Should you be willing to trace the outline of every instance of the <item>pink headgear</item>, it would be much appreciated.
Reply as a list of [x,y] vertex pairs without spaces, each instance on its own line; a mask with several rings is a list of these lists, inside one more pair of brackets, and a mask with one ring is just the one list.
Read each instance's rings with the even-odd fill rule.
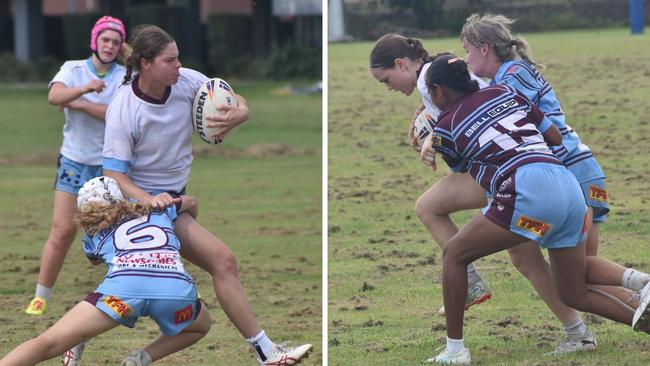
[[91,42],[90,47],[92,51],[97,52],[97,38],[102,31],[107,30],[112,30],[118,32],[121,36],[123,43],[126,38],[126,33],[125,28],[121,20],[110,16],[104,16],[97,20],[91,32]]

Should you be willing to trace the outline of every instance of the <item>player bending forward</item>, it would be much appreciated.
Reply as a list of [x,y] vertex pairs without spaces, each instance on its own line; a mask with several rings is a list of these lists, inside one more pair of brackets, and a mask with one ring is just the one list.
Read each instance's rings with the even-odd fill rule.
[[[201,306],[193,279],[185,272],[180,255],[180,243],[174,233],[174,222],[179,215],[196,216],[197,208],[195,199],[190,196],[182,196],[176,200],[175,204],[165,210],[156,210],[152,206],[126,201],[116,182],[110,177],[96,177],[85,183],[79,192],[77,201],[79,209],[74,220],[84,232],[84,253],[93,264],[107,263],[108,271],[104,280],[97,289],[69,311],[50,328],[37,337],[22,343],[0,361],[0,366],[33,365],[60,355],[65,351],[121,324],[132,328],[140,316],[149,316],[158,324],[162,334],[144,349],[135,351],[121,362],[123,366],[145,366],[170,354],[186,348],[195,343],[209,331],[211,323],[209,312]],[[81,355],[82,346],[76,348],[75,358],[64,357],[65,365],[76,365]]]

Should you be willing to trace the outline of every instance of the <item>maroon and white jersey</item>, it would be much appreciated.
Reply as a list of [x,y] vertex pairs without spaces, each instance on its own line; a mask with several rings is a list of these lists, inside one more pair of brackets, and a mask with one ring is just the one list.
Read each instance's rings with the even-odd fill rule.
[[496,85],[485,88],[463,97],[451,104],[441,113],[439,121],[434,130],[433,147],[442,154],[445,161],[454,172],[468,172],[487,192],[495,193],[499,183],[513,171],[522,165],[539,162],[544,162],[562,165],[543,139],[542,133],[552,126],[552,122],[534,105],[520,93],[511,87],[504,85]]

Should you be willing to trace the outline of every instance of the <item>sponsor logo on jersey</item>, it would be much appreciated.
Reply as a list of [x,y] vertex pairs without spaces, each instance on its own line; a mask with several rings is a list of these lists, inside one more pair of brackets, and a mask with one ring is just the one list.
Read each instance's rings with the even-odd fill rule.
[[591,185],[589,188],[589,195],[590,199],[598,201],[605,202],[607,201],[607,194],[606,190],[600,187],[595,185]]
[[129,305],[124,302],[118,298],[114,296],[109,296],[103,299],[103,303],[106,305],[118,315],[122,318],[129,316],[133,312]]
[[480,119],[473,124],[464,134],[468,138],[472,136],[474,132],[476,132],[485,122],[490,121],[495,117],[507,110],[519,105],[515,99],[511,99],[498,105],[486,113],[488,115],[482,115]]
[[175,312],[175,323],[178,324],[184,322],[193,318],[193,310],[192,305],[189,305]]
[[515,224],[518,227],[531,232],[537,236],[542,237],[550,230],[552,226],[550,224],[521,215],[516,221]]
[[506,71],[507,74],[512,74],[517,73],[519,67],[516,65],[511,65]]

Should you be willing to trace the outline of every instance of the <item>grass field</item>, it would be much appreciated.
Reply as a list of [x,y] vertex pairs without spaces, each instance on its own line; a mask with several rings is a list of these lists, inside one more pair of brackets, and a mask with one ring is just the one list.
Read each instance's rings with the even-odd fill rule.
[[[436,348],[444,345],[445,321],[436,312],[442,304],[440,251],[416,216],[413,207],[420,194],[448,171],[440,159],[436,174],[420,163],[418,157],[408,146],[406,133],[412,112],[420,103],[417,91],[409,98],[388,91],[370,76],[367,65],[372,43],[330,44],[329,51],[328,151],[329,167],[328,257],[329,261],[328,335],[329,365],[415,365],[438,353]],[[650,78],[648,36],[630,36],[625,28],[600,31],[561,32],[527,35],[536,60],[547,66],[543,73],[555,88],[569,123],[592,149],[607,175],[611,212],[609,219],[600,229],[600,255],[650,272],[650,213],[649,204],[650,110]],[[478,266],[491,286],[494,298],[466,313],[465,340],[477,365],[647,365],[650,361],[650,336],[634,332],[629,328],[589,314],[584,317],[598,338],[599,346],[596,352],[581,355],[545,356],[563,336],[561,325],[538,297],[531,286],[513,267],[504,252],[479,260]],[[425,40],[424,46],[433,53],[450,50],[465,57],[458,38]],[[453,216],[459,224],[464,222],[475,212],[464,212]]]
[[[249,100],[251,120],[229,135],[227,141],[218,147],[204,144],[195,136],[195,158],[187,191],[199,200],[199,222],[230,245],[236,254],[244,287],[262,326],[274,341],[310,342],[316,348],[304,365],[320,365],[322,357],[321,205],[321,97],[277,95],[273,90],[283,86],[275,83],[251,83],[233,81],[232,86]],[[40,319],[26,315],[23,310],[33,295],[42,247],[49,231],[53,199],[52,187],[64,116],[46,102],[46,85],[28,87],[0,86],[0,128],[0,193],[4,208],[0,214],[0,337],[0,355],[4,355],[21,342],[43,331],[89,292],[95,289],[105,274],[105,266],[92,267],[83,256],[79,237],[74,243],[57,282],[48,312]],[[216,301],[209,276],[198,268],[187,264],[188,270],[195,278],[214,320],[211,332],[195,346],[155,363],[162,365],[251,365],[255,362],[247,344],[227,319]],[[157,325],[148,319],[142,319],[133,330],[121,326],[90,341],[83,358],[84,365],[116,365],[133,349],[141,348],[157,335]],[[61,360],[57,359],[42,364],[59,365]]]

